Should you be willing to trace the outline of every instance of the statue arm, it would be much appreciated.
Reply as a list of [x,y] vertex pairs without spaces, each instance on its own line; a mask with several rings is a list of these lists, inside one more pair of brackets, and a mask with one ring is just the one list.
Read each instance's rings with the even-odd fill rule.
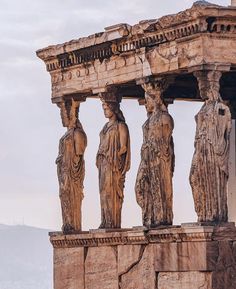
[[163,124],[165,132],[164,136],[162,137],[164,137],[164,141],[168,144],[169,144],[172,134],[173,128],[174,130],[174,125],[172,117],[169,115],[167,115],[163,117]]
[[57,157],[55,161],[55,162],[57,165],[61,162],[63,155],[62,157],[61,149],[62,151],[61,146],[61,141],[60,139],[59,148],[59,152]]
[[129,133],[127,125],[125,123],[121,123],[119,126],[119,136],[120,148],[118,154],[120,161],[120,167],[122,171],[122,175],[123,175],[129,170],[130,166],[130,148],[129,141],[130,143],[129,137]]
[[74,144],[75,152],[77,156],[82,156],[84,153],[87,146],[87,138],[85,133],[79,130],[75,130],[74,135]]
[[119,155],[120,156],[126,153],[128,148],[129,136],[128,128],[127,127],[125,124],[121,124],[119,127],[119,132],[120,144],[120,148],[118,153]]
[[167,156],[170,154],[172,133],[174,126],[173,120],[171,116],[167,114],[163,116],[162,121],[163,130],[162,137],[160,140],[161,146],[162,146],[164,155],[168,155]]
[[62,156],[63,155],[59,154],[56,159],[55,162],[57,164],[59,164],[62,158]]
[[228,117],[227,126],[227,133],[230,137],[230,135],[232,127],[232,118],[231,113],[229,108],[227,106],[227,113]]
[[224,155],[228,149],[229,145],[230,135],[232,122],[231,124],[231,116],[229,108],[225,105],[221,104],[219,107],[219,111],[221,110],[223,114],[221,115],[217,115],[218,119],[217,130],[218,139],[216,144],[215,145],[215,150],[216,154],[220,155]]

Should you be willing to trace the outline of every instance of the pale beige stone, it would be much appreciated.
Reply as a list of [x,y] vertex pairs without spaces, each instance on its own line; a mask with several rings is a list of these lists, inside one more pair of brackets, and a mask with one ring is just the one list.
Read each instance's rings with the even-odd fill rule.
[[194,272],[177,272],[159,273],[158,276],[158,284],[157,289],[213,289],[212,286],[212,273],[208,272],[196,272],[192,271]]
[[116,248],[110,246],[108,247],[89,247],[88,249],[87,256],[85,262],[85,289],[118,289],[117,266],[117,255]]
[[218,252],[218,242],[178,242],[176,243],[172,243],[154,244],[154,257],[155,259],[154,264],[156,272],[166,272],[190,271],[209,271],[214,270],[216,264]]
[[153,251],[153,247],[154,246],[150,245],[148,246],[144,246],[143,249],[139,262],[135,263],[128,271],[123,274],[119,276],[119,280],[120,288],[118,289],[155,289],[156,280],[156,276],[154,268]]
[[84,284],[84,248],[58,248],[54,250],[54,289],[85,289]]
[[[192,289],[204,288],[211,289],[236,289],[236,242],[235,227],[231,224],[224,227],[190,227],[178,228],[158,229],[147,232],[140,230],[121,230],[117,232],[106,232],[106,230],[94,230],[94,232],[68,235],[57,233],[51,234],[51,240],[54,247],[54,277],[55,289],[158,289],[157,284],[173,289],[188,289],[190,283],[200,285]],[[171,287],[176,281],[177,287]]]
[[140,245],[120,245],[122,246],[118,246],[118,275],[119,275],[127,271],[128,270],[138,262],[142,253],[142,246]]

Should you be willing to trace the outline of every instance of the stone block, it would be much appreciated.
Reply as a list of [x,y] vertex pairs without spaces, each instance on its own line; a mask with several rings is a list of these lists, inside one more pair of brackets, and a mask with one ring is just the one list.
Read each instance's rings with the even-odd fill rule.
[[84,248],[60,248],[54,249],[54,289],[85,289],[84,284]]
[[119,289],[156,289],[156,276],[154,268],[153,251],[153,246],[151,245],[145,246],[147,245],[142,245],[141,253],[139,257],[139,260],[132,265],[126,272],[120,275],[119,276]]
[[177,242],[175,243],[168,243],[154,244],[154,254],[155,262],[154,260],[155,268],[155,272],[162,272],[171,271],[175,272],[182,271],[209,271],[214,270],[217,259],[218,251],[218,242]]
[[116,248],[111,246],[105,247],[89,247],[88,249],[87,256],[85,262],[85,289],[118,289],[117,266],[117,252]]
[[236,287],[236,268],[235,249],[235,245],[233,242],[225,241],[220,241],[219,244],[219,253],[217,257],[217,263],[215,269],[213,273],[213,284],[212,289],[235,289]]
[[194,271],[192,272],[167,272],[159,273],[158,276],[157,289],[212,289],[212,273],[210,272],[198,272]]
[[148,231],[142,229],[104,230],[93,230],[79,234],[65,235],[59,232],[51,233],[50,238],[54,248],[54,289],[181,289],[236,289],[236,241],[234,224],[227,223],[223,226],[215,227],[192,225],[181,227],[162,228]]
[[108,71],[113,70],[116,68],[116,62],[112,60],[111,59],[108,63],[107,61],[107,69]]
[[140,245],[120,245],[122,246],[118,246],[118,274],[120,275],[126,272],[137,263],[142,253],[142,246]]

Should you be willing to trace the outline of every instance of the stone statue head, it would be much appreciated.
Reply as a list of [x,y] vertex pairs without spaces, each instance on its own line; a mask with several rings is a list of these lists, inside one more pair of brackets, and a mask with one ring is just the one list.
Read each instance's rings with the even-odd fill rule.
[[160,87],[154,83],[149,82],[149,83],[143,85],[143,87],[145,91],[145,106],[148,114],[150,114],[156,110],[157,108],[166,109],[165,105],[162,99],[162,89],[160,89]]
[[156,101],[155,96],[154,98],[151,94],[145,93],[145,105],[147,112],[148,113],[150,114],[151,113],[155,110],[156,106]]
[[220,92],[220,80],[222,73],[219,71],[201,71],[194,74],[197,78],[198,80],[198,84],[200,95],[203,100],[214,101],[221,100]]
[[72,128],[77,126],[78,119],[78,115],[80,103],[72,98],[71,100],[67,100],[63,101],[60,103],[59,104],[61,115],[62,122],[63,126],[68,128]]
[[114,102],[104,101],[103,99],[103,103],[102,105],[104,112],[105,117],[110,119],[111,118],[114,116],[115,116],[117,120],[121,122],[125,122],[125,119],[123,114],[120,108],[120,104],[118,102]]

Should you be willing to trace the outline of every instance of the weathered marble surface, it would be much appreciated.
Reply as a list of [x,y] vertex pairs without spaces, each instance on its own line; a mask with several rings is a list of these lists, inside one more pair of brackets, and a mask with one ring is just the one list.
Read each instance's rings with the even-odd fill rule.
[[142,210],[143,225],[148,228],[163,225],[172,225],[173,219],[173,189],[172,180],[174,169],[175,156],[174,155],[174,144],[172,134],[174,126],[174,122],[163,100],[163,94],[169,85],[166,79],[157,79],[154,81],[142,85],[145,91],[145,105],[148,117],[143,126],[143,142],[141,150],[141,160],[138,171],[135,185],[136,199]]
[[88,248],[87,254],[84,265],[85,269],[85,289],[93,289],[97,288],[110,289],[118,289],[117,268],[117,248],[111,246],[109,247],[92,247]]
[[86,95],[96,94],[98,90],[103,90],[109,85],[120,85],[130,82],[134,82],[140,78],[152,75],[162,75],[168,73],[179,73],[186,71],[200,70],[214,64],[222,68],[236,64],[234,52],[236,48],[236,43],[234,39],[234,33],[236,9],[219,6],[201,1],[197,1],[192,8],[174,15],[168,15],[158,19],[142,21],[132,26],[125,24],[120,24],[105,28],[105,32],[99,33],[65,43],[48,47],[37,51],[37,56],[44,61],[51,76],[52,84],[52,97],[55,102],[60,101],[61,96],[79,93]]
[[87,137],[79,120],[78,116],[80,103],[73,99],[70,101],[65,101],[60,104],[62,123],[64,127],[67,127],[67,131],[60,140],[58,156],[56,160],[59,185],[59,194],[61,202],[63,225],[61,230],[65,233],[81,231],[82,216],[81,211],[82,201],[84,197],[83,190],[83,183],[85,175],[85,167],[84,154],[87,144]]
[[[155,273],[153,265],[154,259],[153,261],[154,256],[153,253],[152,246],[149,246],[143,245],[140,250],[139,259],[135,262],[124,272],[118,276],[120,285],[120,289],[131,289],[140,288],[144,289],[155,288],[155,281],[156,283]],[[124,260],[127,256],[123,255],[119,257]]]
[[[235,39],[236,9],[231,7],[222,7],[203,1],[197,1],[192,8],[175,15],[169,15],[156,20],[142,21],[136,25],[120,24],[109,27],[103,32],[85,38],[46,48],[37,52],[38,57],[44,61],[51,78],[53,103],[60,103],[67,99],[84,100],[88,97],[98,98],[101,93],[108,92],[109,88],[117,88],[123,97],[143,99],[144,93],[140,86],[140,79],[148,80],[158,77],[176,77],[175,82],[162,98],[169,103],[175,99],[188,100],[200,100],[199,91],[193,73],[197,71],[223,71],[222,86],[222,97],[229,102],[235,97],[236,60],[235,56],[236,44]],[[68,236],[58,232],[51,235],[51,241],[54,247],[54,289],[181,289],[236,289],[236,231],[234,227],[222,225],[222,227],[172,227],[149,231],[137,230],[129,230],[85,232]],[[199,217],[200,222],[205,220]],[[220,220],[226,221],[226,217]]]
[[194,272],[182,272],[160,273],[158,276],[158,281],[157,288],[160,289],[191,289],[212,289],[212,273],[208,272],[198,272],[192,271]]
[[232,223],[221,227],[209,227],[195,226],[171,227],[148,231],[132,229],[106,232],[97,232],[72,235],[64,235],[60,233],[51,233],[51,241],[54,247],[54,289],[201,289],[236,289],[236,228]]
[[80,247],[74,248],[66,248],[68,249],[60,248],[54,249],[54,289],[84,289],[84,277],[85,279],[84,270],[84,248]]
[[220,81],[222,73],[218,71],[211,71],[209,72],[196,72],[195,75],[198,81],[201,98],[204,100],[204,104],[196,116],[196,132],[194,145],[195,149],[190,174],[190,182],[193,194],[195,208],[199,222],[228,222],[227,193],[227,188],[229,172],[228,164],[229,160],[229,151],[231,124],[231,115],[229,107],[225,105],[220,95]]
[[105,117],[109,120],[105,125],[100,133],[100,142],[98,152],[97,151],[96,163],[99,173],[99,187],[101,211],[101,223],[99,228],[121,228],[121,215],[124,196],[124,190],[126,173],[130,168],[130,140],[128,127],[125,121],[125,118],[120,108],[120,104],[114,92],[111,99],[102,98],[102,105]]

